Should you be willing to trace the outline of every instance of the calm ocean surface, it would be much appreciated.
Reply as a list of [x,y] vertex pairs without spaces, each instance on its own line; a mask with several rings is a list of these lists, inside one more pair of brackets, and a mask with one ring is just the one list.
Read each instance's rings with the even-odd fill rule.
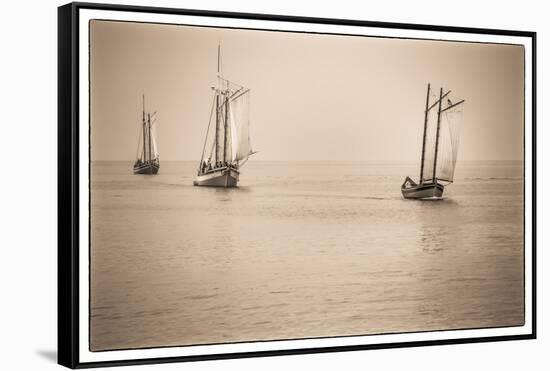
[[523,321],[523,167],[521,162],[458,162],[455,183],[445,188],[444,201],[403,200],[399,189],[406,175],[418,178],[418,163],[385,162],[266,162],[251,160],[243,168],[238,189],[192,187],[197,162],[162,162],[158,176],[133,176],[131,162],[96,162],[92,163],[91,330],[91,350],[95,350],[382,333],[521,325]]

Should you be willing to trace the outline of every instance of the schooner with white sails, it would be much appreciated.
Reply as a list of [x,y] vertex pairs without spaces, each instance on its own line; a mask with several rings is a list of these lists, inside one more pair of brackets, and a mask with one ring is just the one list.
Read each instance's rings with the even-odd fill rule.
[[218,65],[217,86],[212,88],[214,94],[211,112],[196,179],[195,178],[194,186],[237,187],[241,168],[248,159],[254,152],[251,147],[249,131],[250,124],[249,117],[250,89],[234,83],[222,77],[220,70],[220,47],[218,44]]
[[[444,93],[442,87],[439,92],[439,97],[433,97],[428,83],[426,102],[422,150],[419,183],[414,182],[408,175],[401,187],[403,197],[409,199],[423,199],[442,198],[445,186],[453,182],[459,143],[460,128],[462,121],[462,111],[465,99],[458,99],[451,95],[451,90]],[[430,98],[434,98],[436,102],[430,103]]]
[[153,175],[158,173],[160,165],[159,156],[154,130],[154,125],[156,121],[156,112],[153,113],[145,112],[145,98],[143,94],[142,123],[138,142],[137,157],[133,167],[134,174],[148,174]]

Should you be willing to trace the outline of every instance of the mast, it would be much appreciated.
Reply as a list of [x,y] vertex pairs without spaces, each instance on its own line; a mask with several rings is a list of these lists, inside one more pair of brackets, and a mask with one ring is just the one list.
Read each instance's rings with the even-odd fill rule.
[[227,136],[228,130],[228,110],[229,100],[228,96],[229,88],[227,88],[225,96],[225,104],[224,125],[224,143],[223,154],[223,158],[224,164],[227,160],[226,155],[228,143],[228,134]]
[[216,90],[216,119],[215,140],[215,164],[217,165],[219,158],[218,159],[219,147],[219,143],[218,139],[219,135],[219,87],[220,59],[220,44],[218,44],[218,49],[217,70],[217,81],[218,87]]
[[145,157],[146,151],[145,153],[146,143],[146,138],[145,140],[146,134],[146,130],[145,111],[145,103],[144,93],[142,96],[142,113],[143,133],[143,162],[147,161],[146,160]]
[[429,104],[430,85],[428,82],[426,101],[425,118],[424,122],[423,141],[421,159],[420,180],[420,184],[424,183],[423,182],[424,163],[425,155],[426,135],[428,118]]
[[440,88],[440,97],[438,105],[438,116],[437,121],[436,140],[435,147],[433,175],[432,180],[435,184],[436,180],[437,157],[438,153],[439,137],[440,128],[441,108],[441,102],[443,97],[442,88]]
[[219,158],[218,159],[219,148],[219,143],[218,139],[219,135],[219,95],[217,91],[216,94],[216,116],[215,121],[216,119],[215,136],[215,162],[217,165]]
[[149,159],[149,163],[151,160],[151,124],[150,113],[147,114],[148,118],[147,122],[148,128],[148,145]]

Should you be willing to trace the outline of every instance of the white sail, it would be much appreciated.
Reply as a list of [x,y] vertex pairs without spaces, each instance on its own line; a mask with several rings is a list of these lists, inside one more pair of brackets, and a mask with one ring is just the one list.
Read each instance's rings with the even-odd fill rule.
[[[436,166],[435,176],[438,180],[452,182],[454,178],[454,173],[458,152],[460,131],[462,120],[462,113],[463,103],[453,107],[453,104],[461,100],[449,95],[444,97],[441,103],[441,112],[439,124],[439,134],[437,130],[438,114],[439,105],[435,105],[428,113],[426,128],[426,134],[422,182],[428,182],[433,181],[434,173],[434,166]],[[437,101],[440,97],[434,98],[431,102]],[[436,157],[436,143],[437,145],[437,160]]]
[[[139,136],[137,153],[136,158],[142,161],[148,161],[150,157],[149,144],[150,133],[150,129],[146,122],[144,125],[142,122],[142,125]],[[152,142],[151,145],[152,147]]]
[[151,152],[152,146],[151,133],[151,129],[149,125],[150,124],[147,124],[145,133],[146,132],[145,153],[145,157],[146,161],[152,159]]
[[[234,112],[232,108],[231,107],[229,113],[230,125],[231,133],[235,133],[231,136],[232,141],[231,142],[231,157],[232,161],[235,161],[237,157],[238,143],[239,145],[238,140],[239,138],[238,133],[236,136],[237,130],[236,120]],[[231,104],[230,107],[232,106]]]
[[139,137],[136,156],[136,159],[144,162],[149,160],[149,159],[153,160],[159,157],[158,146],[156,139],[156,125],[154,125],[154,122],[150,124],[147,120],[144,125],[143,122],[141,128],[139,132]]
[[236,97],[230,101],[230,115],[232,138],[232,161],[241,161],[249,157],[253,153],[250,140],[250,131],[249,108],[250,94],[249,89],[240,93],[236,92]]
[[224,128],[225,122],[225,96],[217,91],[218,98],[217,115],[215,137],[215,149],[216,157],[217,161],[223,161],[225,148],[224,149],[225,132]]
[[[228,105],[226,100],[226,102],[224,105],[224,110],[223,114],[224,120],[224,136],[225,134],[224,141],[224,158],[223,156],[225,162],[232,162],[232,140],[233,136],[231,128],[230,111],[230,105]],[[228,117],[225,119],[226,115]]]
[[156,134],[156,125],[153,125],[151,129],[152,150],[152,158],[155,159],[159,157],[158,146],[157,147]]
[[451,108],[444,111],[441,115],[439,145],[438,150],[437,169],[436,173],[438,179],[445,181],[452,182],[454,178],[455,167],[457,158],[462,120],[463,104],[452,107],[452,106],[457,100],[450,96],[450,99],[446,99],[444,104],[442,105],[442,109],[449,107]]

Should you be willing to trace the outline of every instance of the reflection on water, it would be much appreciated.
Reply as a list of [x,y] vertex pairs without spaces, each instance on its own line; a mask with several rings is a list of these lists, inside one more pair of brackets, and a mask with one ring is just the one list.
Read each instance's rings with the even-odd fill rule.
[[460,213],[461,209],[458,201],[447,197],[441,200],[431,200],[416,202],[419,211],[416,216],[419,223],[419,230],[418,228],[419,238],[418,245],[425,253],[437,253],[455,244],[461,238],[458,232],[460,229]]
[[422,226],[420,230],[419,237],[419,245],[425,253],[436,253],[445,249],[449,244],[450,237],[452,233],[452,229],[448,227],[444,226]]
[[95,350],[229,342],[518,325],[523,324],[522,163],[482,163],[460,164],[455,183],[445,189],[445,200],[422,202],[401,199],[400,188],[404,175],[416,171],[412,163],[269,163],[251,161],[243,170],[239,189],[192,187],[196,163],[164,162],[158,176],[132,176],[130,163],[94,163],[92,167],[91,348]]

